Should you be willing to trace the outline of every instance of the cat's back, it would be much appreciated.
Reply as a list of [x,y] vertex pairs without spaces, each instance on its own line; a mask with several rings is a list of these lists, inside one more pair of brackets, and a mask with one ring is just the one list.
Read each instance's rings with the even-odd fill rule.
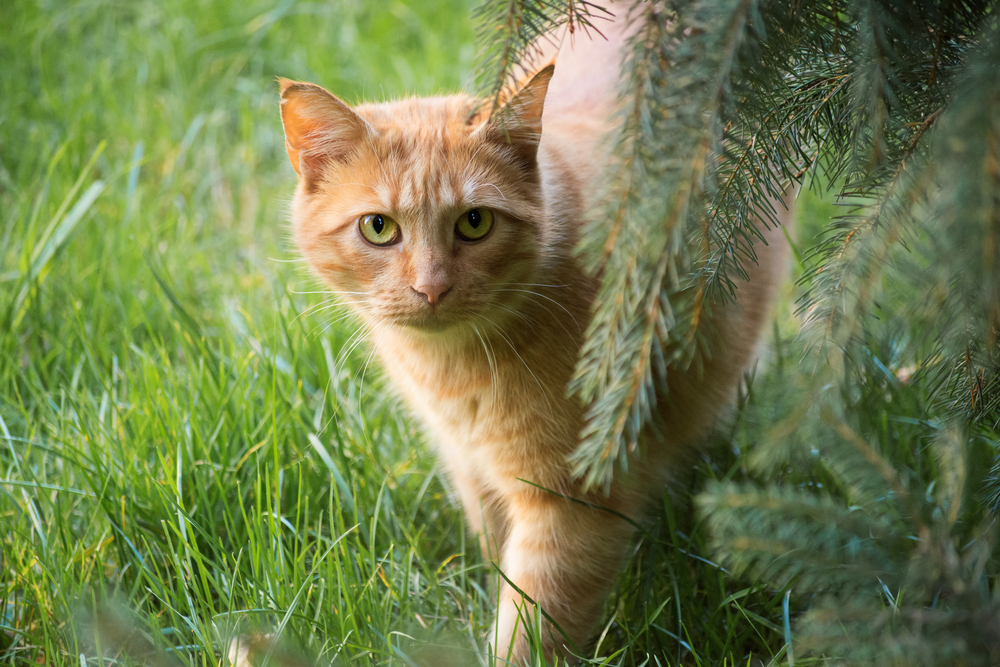
[[[600,179],[610,158],[611,138],[617,116],[622,59],[631,29],[622,21],[594,21],[600,34],[593,29],[585,30],[579,27],[571,34],[565,29],[541,41],[541,49],[526,65],[526,69],[536,68],[555,59],[555,71],[547,91],[542,119],[543,130],[540,153],[544,172],[546,166],[552,166],[578,183],[580,194],[587,198],[602,190]],[[545,155],[556,163],[545,165]]]
[[631,27],[623,20],[603,21],[595,19],[593,28],[576,27],[572,35],[566,28],[542,41],[542,49],[532,60],[533,65],[543,64],[555,57],[555,72],[549,85],[543,116],[543,127],[570,117],[607,123],[615,112],[621,80],[621,65]]

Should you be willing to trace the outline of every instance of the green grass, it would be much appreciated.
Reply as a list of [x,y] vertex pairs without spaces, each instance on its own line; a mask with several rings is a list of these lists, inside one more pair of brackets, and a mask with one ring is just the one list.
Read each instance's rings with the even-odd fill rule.
[[[287,242],[286,210],[295,179],[283,149],[274,78],[279,75],[319,82],[350,100],[456,90],[470,77],[473,49],[469,4],[446,0],[297,2],[23,2],[0,0],[0,356],[0,661],[4,664],[100,665],[129,663],[120,647],[96,646],[92,625],[122,615],[134,659],[141,636],[182,664],[217,665],[233,633],[274,632],[323,664],[481,664],[478,648],[492,616],[490,575],[418,431],[369,365],[370,349],[352,344],[351,322],[333,323],[340,313],[307,309],[324,299]],[[706,478],[742,478],[741,455],[760,432],[748,408],[722,438],[731,444],[666,495],[609,604],[605,629],[587,656],[595,665],[743,665],[785,661],[784,594],[729,575],[711,561],[704,525],[693,516],[690,494]],[[782,369],[781,353],[767,371],[772,380]]]

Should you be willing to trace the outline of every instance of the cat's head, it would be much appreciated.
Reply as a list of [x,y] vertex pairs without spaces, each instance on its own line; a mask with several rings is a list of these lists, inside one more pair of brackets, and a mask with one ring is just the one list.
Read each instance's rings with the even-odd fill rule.
[[493,113],[477,112],[478,100],[464,95],[359,105],[353,108],[317,85],[281,80],[281,113],[289,158],[299,177],[292,214],[295,241],[314,271],[368,321],[430,332],[476,322],[485,325],[507,319],[518,301],[517,286],[535,281],[539,260],[543,206],[537,158],[544,98],[554,67],[545,66]]

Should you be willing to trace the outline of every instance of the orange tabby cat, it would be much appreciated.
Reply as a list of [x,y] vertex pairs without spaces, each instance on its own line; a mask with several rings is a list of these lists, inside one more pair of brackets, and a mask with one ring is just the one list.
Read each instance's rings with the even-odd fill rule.
[[[318,85],[281,80],[281,113],[289,158],[299,177],[292,213],[295,242],[316,273],[356,309],[392,381],[424,423],[474,528],[509,580],[544,609],[568,637],[546,625],[546,655],[586,645],[629,546],[634,527],[616,515],[545,492],[540,486],[638,518],[649,498],[658,495],[683,449],[703,438],[721,411],[730,403],[765,321],[767,306],[784,264],[782,242],[756,248],[760,265],[748,267],[752,282],[740,287],[738,305],[715,310],[713,352],[698,374],[671,371],[670,400],[661,401],[664,439],[646,444],[643,463],[616,478],[609,495],[585,492],[573,478],[565,459],[577,446],[584,410],[566,391],[589,318],[596,283],[582,269],[572,252],[609,155],[602,137],[611,129],[623,34],[616,26],[603,27],[608,40],[579,40],[533,76],[490,119],[473,114],[478,102],[465,94],[350,107]],[[502,584],[492,645],[502,657],[510,647],[515,664],[524,661],[529,653],[518,612],[530,620],[533,610],[511,586]]]

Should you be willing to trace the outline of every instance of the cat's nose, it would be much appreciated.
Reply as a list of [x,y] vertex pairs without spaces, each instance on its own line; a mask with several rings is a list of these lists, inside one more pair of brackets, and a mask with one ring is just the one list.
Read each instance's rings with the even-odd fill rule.
[[430,305],[434,305],[438,303],[449,290],[451,286],[444,282],[436,281],[431,282],[429,281],[413,286],[413,290],[423,297]]

